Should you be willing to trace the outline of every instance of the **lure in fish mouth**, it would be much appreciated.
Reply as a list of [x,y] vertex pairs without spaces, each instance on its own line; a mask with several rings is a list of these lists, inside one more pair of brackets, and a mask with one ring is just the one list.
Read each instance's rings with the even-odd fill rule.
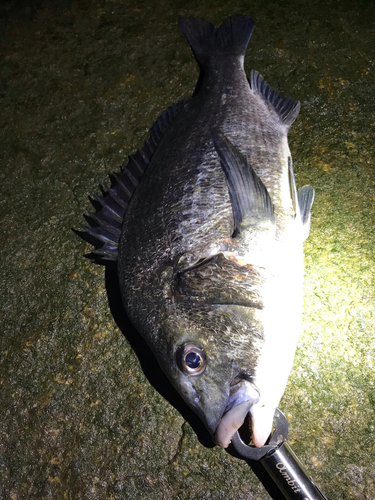
[[255,70],[247,80],[243,65],[244,55],[254,27],[253,19],[246,16],[229,17],[218,29],[204,19],[184,18],[178,22],[193,51],[202,72],[195,95],[170,107],[157,119],[143,148],[129,158],[129,164],[113,177],[112,185],[103,196],[96,196],[100,209],[86,217],[90,225],[83,229],[98,242],[96,252],[103,260],[116,260],[122,298],[129,318],[150,346],[169,379],[187,403],[200,417],[218,445],[226,448],[247,415],[251,414],[253,444],[262,446],[270,434],[274,412],[284,391],[292,364],[301,321],[303,261],[302,243],[308,234],[314,191],[307,185],[297,191],[287,134],[299,111],[299,102],[279,95]]

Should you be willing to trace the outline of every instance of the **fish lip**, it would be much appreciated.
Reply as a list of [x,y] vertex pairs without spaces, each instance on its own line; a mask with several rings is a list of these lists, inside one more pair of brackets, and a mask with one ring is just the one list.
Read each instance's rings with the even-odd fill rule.
[[216,444],[224,448],[226,448],[230,443],[233,436],[242,425],[247,415],[253,406],[259,401],[260,395],[259,389],[253,383],[242,377],[236,377],[233,381],[230,387],[230,391],[225,409],[223,412],[215,431],[213,438]]

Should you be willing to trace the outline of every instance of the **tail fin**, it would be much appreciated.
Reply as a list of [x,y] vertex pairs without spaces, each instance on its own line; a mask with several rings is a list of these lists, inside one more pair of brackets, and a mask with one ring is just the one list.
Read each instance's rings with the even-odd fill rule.
[[179,19],[179,26],[189,43],[199,64],[203,65],[213,54],[218,53],[232,55],[244,55],[255,25],[255,21],[250,17],[241,15],[237,15],[229,18],[224,21],[219,28],[215,28],[212,24],[202,18],[198,18],[188,17]]

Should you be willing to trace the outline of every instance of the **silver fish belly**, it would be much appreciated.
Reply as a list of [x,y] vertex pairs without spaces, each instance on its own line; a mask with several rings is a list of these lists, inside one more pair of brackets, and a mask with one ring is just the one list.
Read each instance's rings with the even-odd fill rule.
[[217,28],[203,19],[185,18],[178,21],[203,71],[195,96],[167,109],[151,128],[149,140],[116,178],[107,195],[97,198],[103,207],[95,214],[90,214],[88,233],[104,244],[97,252],[105,259],[117,260],[120,285],[124,304],[131,321],[147,341],[171,382],[203,421],[216,443],[225,448],[250,411],[253,443],[261,447],[270,435],[274,411],[284,391],[293,361],[301,321],[303,262],[302,243],[308,235],[314,192],[309,186],[296,190],[287,132],[299,112],[299,102],[278,95],[255,70],[248,81],[243,68],[244,54],[254,26],[252,18],[234,15]]

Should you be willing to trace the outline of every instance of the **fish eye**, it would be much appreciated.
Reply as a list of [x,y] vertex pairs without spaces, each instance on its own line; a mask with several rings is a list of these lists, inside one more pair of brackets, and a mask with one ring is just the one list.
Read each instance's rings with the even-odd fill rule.
[[206,367],[206,358],[205,353],[203,349],[196,345],[191,343],[188,343],[181,346],[177,351],[177,362],[180,369],[184,374],[189,375],[199,375],[203,373]]

